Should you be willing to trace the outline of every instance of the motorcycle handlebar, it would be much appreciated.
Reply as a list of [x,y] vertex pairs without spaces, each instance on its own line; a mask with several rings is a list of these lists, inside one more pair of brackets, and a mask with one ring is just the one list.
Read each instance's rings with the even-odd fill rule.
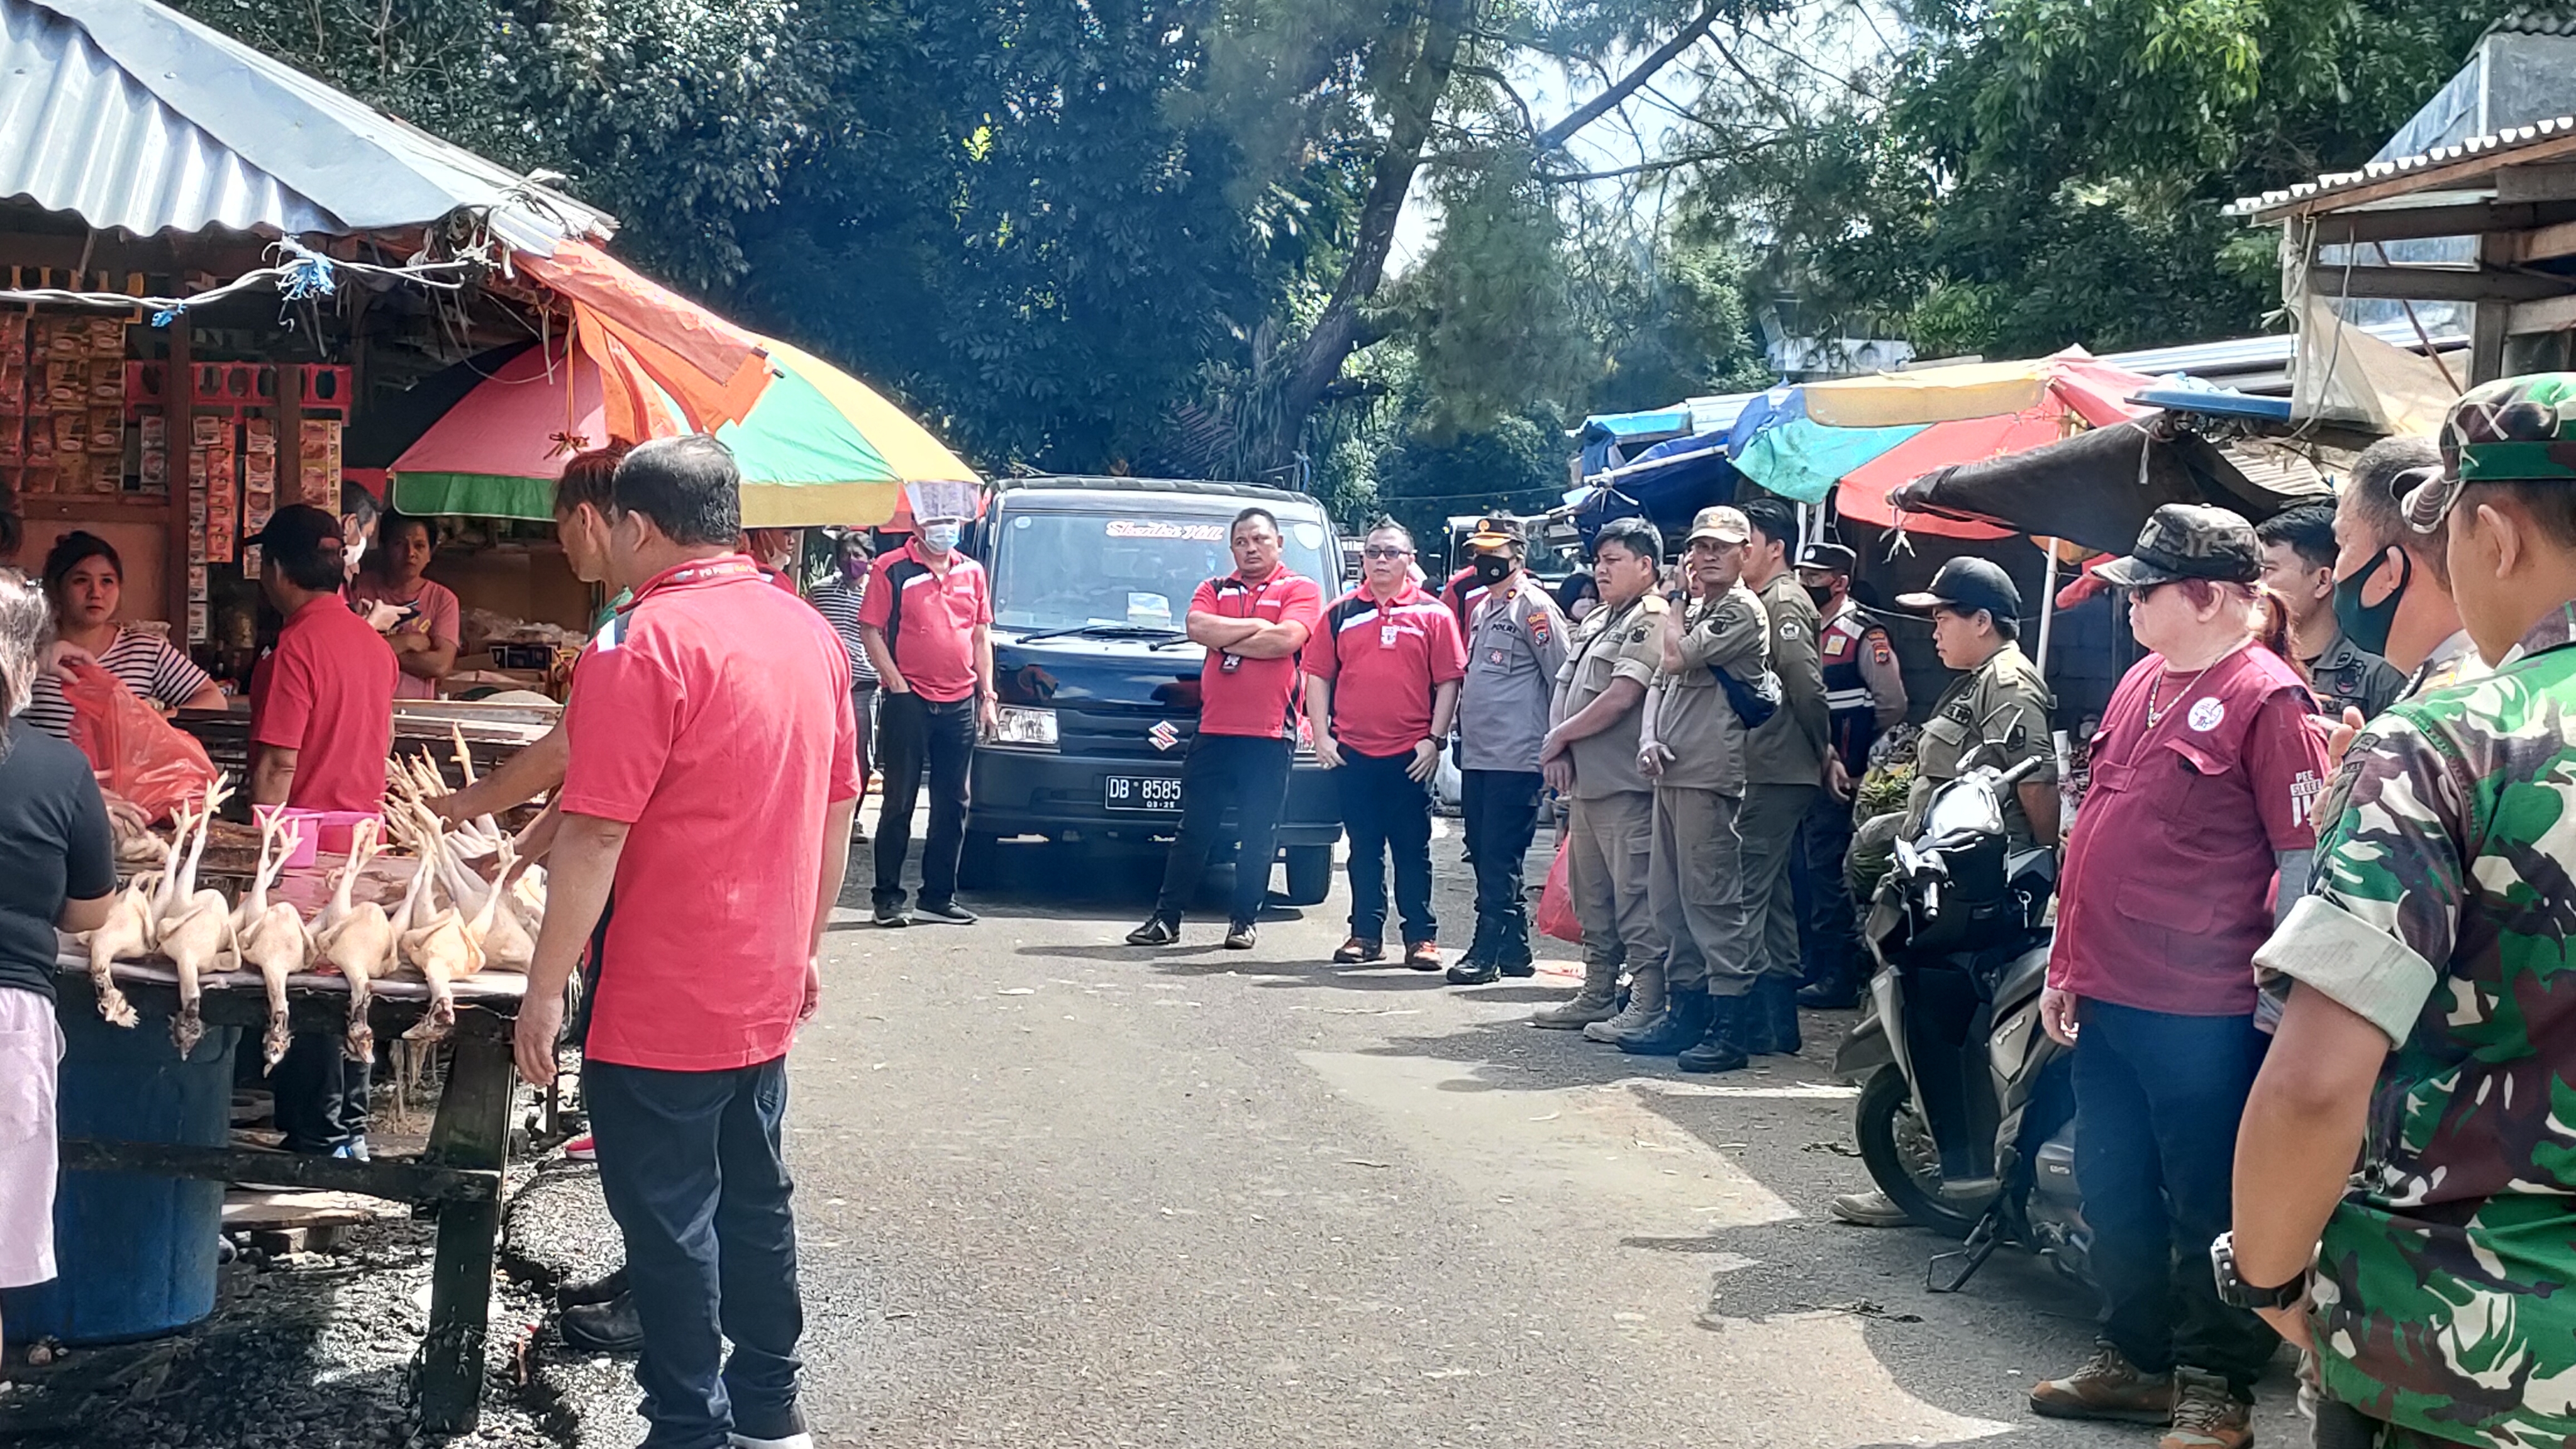
[[2007,787],[2016,785],[2049,761],[2045,756],[2034,756],[2023,760],[2001,773],[1999,785]]

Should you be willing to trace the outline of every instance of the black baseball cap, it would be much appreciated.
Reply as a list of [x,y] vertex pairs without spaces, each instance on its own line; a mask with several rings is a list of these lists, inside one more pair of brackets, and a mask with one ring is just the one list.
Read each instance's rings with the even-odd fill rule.
[[1843,545],[1822,541],[1808,544],[1799,554],[1795,567],[1805,569],[1815,569],[1848,574],[1856,568],[1857,556],[1853,550]]
[[1998,618],[2018,619],[2021,602],[2016,586],[2000,566],[1983,558],[1957,557],[1943,564],[1925,592],[1901,594],[1896,599],[1897,606],[1910,612],[1925,613],[1942,606],[1965,614],[1984,609]]
[[309,556],[326,548],[335,553],[341,550],[343,543],[338,519],[323,509],[309,505],[296,504],[277,509],[263,528],[245,542],[261,545],[270,555],[285,557]]

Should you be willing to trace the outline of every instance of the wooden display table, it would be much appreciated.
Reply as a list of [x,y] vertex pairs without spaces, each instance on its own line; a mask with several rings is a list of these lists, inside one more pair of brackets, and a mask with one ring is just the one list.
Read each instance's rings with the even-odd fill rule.
[[[436,1207],[438,1223],[429,1318],[417,1380],[423,1427],[442,1434],[469,1431],[477,1425],[492,1277],[510,1132],[509,1113],[515,1082],[510,1036],[526,978],[490,971],[454,983],[457,1012],[452,1063],[438,1099],[426,1150],[414,1157],[354,1161],[267,1149],[70,1138],[59,1143],[62,1168],[279,1185],[346,1192]],[[200,1011],[207,1025],[241,1026],[254,1045],[268,1018],[264,985],[255,971],[202,974]],[[287,999],[291,1029],[343,1035],[348,1020],[348,982],[334,972],[290,976]],[[142,1019],[136,1031],[165,1031],[177,1008],[177,973],[164,962],[117,963],[113,978]],[[374,981],[368,1019],[380,1040],[391,1040],[423,1017],[429,988],[415,976]],[[98,1011],[84,953],[67,946],[59,962],[58,1011],[66,1014]]]

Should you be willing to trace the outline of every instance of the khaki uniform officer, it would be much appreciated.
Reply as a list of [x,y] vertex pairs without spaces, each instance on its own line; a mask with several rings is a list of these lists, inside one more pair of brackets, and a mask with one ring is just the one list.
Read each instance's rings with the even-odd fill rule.
[[[1933,616],[1936,649],[1945,664],[1966,672],[1938,697],[1918,745],[1918,768],[1899,835],[1909,839],[1918,831],[1934,790],[1981,762],[2007,768],[2033,757],[2044,761],[2002,804],[2007,834],[2014,849],[2057,843],[2057,797],[2049,719],[2054,701],[2036,667],[2017,646],[2019,593],[2001,567],[1982,559],[1957,558],[1942,566],[1927,592],[1899,596],[1900,608]],[[1981,759],[1971,758],[1988,743],[1996,747]]]
[[[1620,969],[1659,966],[1664,946],[1645,899],[1652,823],[1652,787],[1638,769],[1639,728],[1645,695],[1658,663],[1665,601],[1655,593],[1662,540],[1652,525],[1633,517],[1606,524],[1595,537],[1594,577],[1602,602],[1586,619],[1561,674],[1552,727],[1541,748],[1542,769],[1549,785],[1570,796],[1569,879],[1583,942],[1585,984],[1574,1000],[1535,1014],[1532,1025],[1576,1029],[1616,1015],[1614,1000]],[[1637,989],[1661,991],[1660,972],[1637,982]]]
[[1750,527],[1740,510],[1716,506],[1696,517],[1684,559],[1690,603],[1666,616],[1639,764],[1655,781],[1654,831],[1650,853],[1649,902],[1667,945],[1662,970],[1668,1003],[1662,1015],[1620,1032],[1616,1021],[1585,1028],[1585,1036],[1614,1040],[1624,1053],[1677,1056],[1683,1071],[1723,1071],[1741,1068],[1747,1059],[1740,1027],[1758,971],[1745,891],[1740,816],[1748,784],[1749,730],[1729,690],[1758,683],[1770,661],[1768,613],[1741,578]]

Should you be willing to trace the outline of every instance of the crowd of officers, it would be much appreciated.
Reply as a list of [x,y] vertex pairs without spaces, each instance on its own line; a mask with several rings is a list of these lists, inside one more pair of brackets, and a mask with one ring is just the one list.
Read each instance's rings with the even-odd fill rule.
[[[1659,532],[1642,518],[1612,521],[1593,540],[1595,601],[1576,625],[1527,569],[1527,538],[1517,519],[1485,518],[1468,538],[1473,561],[1436,596],[1423,589],[1410,534],[1390,523],[1366,534],[1360,585],[1334,602],[1280,564],[1277,524],[1264,509],[1245,509],[1230,531],[1237,572],[1203,585],[1189,613],[1190,637],[1207,646],[1200,729],[1183,769],[1183,819],[1155,915],[1128,936],[1132,945],[1169,945],[1227,808],[1237,813],[1244,860],[1265,859],[1303,713],[1318,761],[1335,774],[1349,843],[1350,933],[1331,959],[1352,967],[1387,962],[1392,915],[1403,964],[1467,986],[1535,973],[1525,862],[1551,796],[1565,803],[1562,846],[1585,967],[1581,990],[1532,1019],[1627,1052],[1673,1056],[1686,1071],[1723,1071],[1800,1047],[1798,1004],[1851,1006],[1865,972],[1842,862],[1852,838],[1852,796],[1878,734],[1904,719],[1908,704],[1887,632],[1850,598],[1851,551],[1827,542],[1800,547],[1793,514],[1769,501],[1702,511],[1670,571]],[[2010,641],[2019,602],[1999,568],[1974,562],[1942,575],[1954,596],[1923,601],[1936,617],[1963,615],[1956,664],[1970,672],[1938,712],[1932,768],[1955,770],[1959,753],[1939,746],[1941,720],[1991,717],[1998,698],[2028,706],[2027,740],[2046,741],[2044,690]],[[1432,781],[1453,742],[1477,906],[1472,939],[1456,961],[1443,962],[1431,897]],[[1250,949],[1267,871],[1239,871],[1224,944]]]

